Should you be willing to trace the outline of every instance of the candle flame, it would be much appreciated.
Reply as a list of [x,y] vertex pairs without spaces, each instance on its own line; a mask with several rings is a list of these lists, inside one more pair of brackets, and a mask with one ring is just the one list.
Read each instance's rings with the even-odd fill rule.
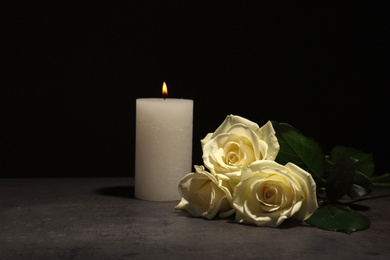
[[168,91],[167,86],[165,82],[163,82],[162,90],[162,94],[165,98],[168,94]]

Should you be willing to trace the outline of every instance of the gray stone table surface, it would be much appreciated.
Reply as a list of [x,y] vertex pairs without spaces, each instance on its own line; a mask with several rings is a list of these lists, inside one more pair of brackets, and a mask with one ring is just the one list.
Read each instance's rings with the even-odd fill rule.
[[278,228],[257,227],[238,224],[230,220],[208,220],[190,217],[187,213],[173,209],[178,201],[160,202],[143,201],[134,198],[133,178],[69,178],[35,179],[0,179],[0,259],[390,259],[390,197],[386,196],[390,190],[377,190],[368,197],[378,197],[360,201],[356,204],[370,208],[361,213],[372,219],[370,229],[347,234],[328,231],[304,225],[292,219],[286,221]]

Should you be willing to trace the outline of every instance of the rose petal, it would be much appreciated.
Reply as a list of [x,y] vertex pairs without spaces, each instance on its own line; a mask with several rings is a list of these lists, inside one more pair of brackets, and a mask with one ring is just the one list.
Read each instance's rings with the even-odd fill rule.
[[278,226],[287,218],[297,215],[298,219],[302,219],[312,214],[317,207],[315,192],[315,183],[310,174],[295,165],[288,165],[284,166],[269,160],[259,160],[247,167],[244,167],[241,173],[241,178],[234,191],[233,196],[233,206],[236,210],[236,219],[238,222],[268,226]]

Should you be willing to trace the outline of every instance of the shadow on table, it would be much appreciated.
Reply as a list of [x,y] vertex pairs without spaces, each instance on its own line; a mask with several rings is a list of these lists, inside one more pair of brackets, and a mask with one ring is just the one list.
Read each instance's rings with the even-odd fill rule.
[[96,193],[100,195],[110,196],[128,198],[135,198],[134,191],[134,186],[117,186],[113,187],[108,187],[102,188],[95,190],[95,194]]
[[[278,226],[278,228],[283,229],[289,229],[299,227],[309,227],[309,225],[293,217],[287,219],[282,223]],[[238,223],[235,219],[235,214],[231,216],[226,218],[220,218],[217,216],[214,218],[206,221],[214,221],[216,222],[221,221],[237,225]],[[177,210],[175,213],[177,216],[189,218],[194,218],[199,219],[199,217],[192,216],[191,214],[184,210]],[[250,226],[257,227],[255,224],[247,224],[247,226]],[[238,224],[241,225],[246,225],[244,224]]]

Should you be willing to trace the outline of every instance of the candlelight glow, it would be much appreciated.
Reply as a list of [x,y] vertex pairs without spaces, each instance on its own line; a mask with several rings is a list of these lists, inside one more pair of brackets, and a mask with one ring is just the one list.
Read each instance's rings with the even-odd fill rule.
[[162,90],[162,94],[163,96],[167,96],[168,95],[168,91],[167,86],[165,82],[163,82]]

